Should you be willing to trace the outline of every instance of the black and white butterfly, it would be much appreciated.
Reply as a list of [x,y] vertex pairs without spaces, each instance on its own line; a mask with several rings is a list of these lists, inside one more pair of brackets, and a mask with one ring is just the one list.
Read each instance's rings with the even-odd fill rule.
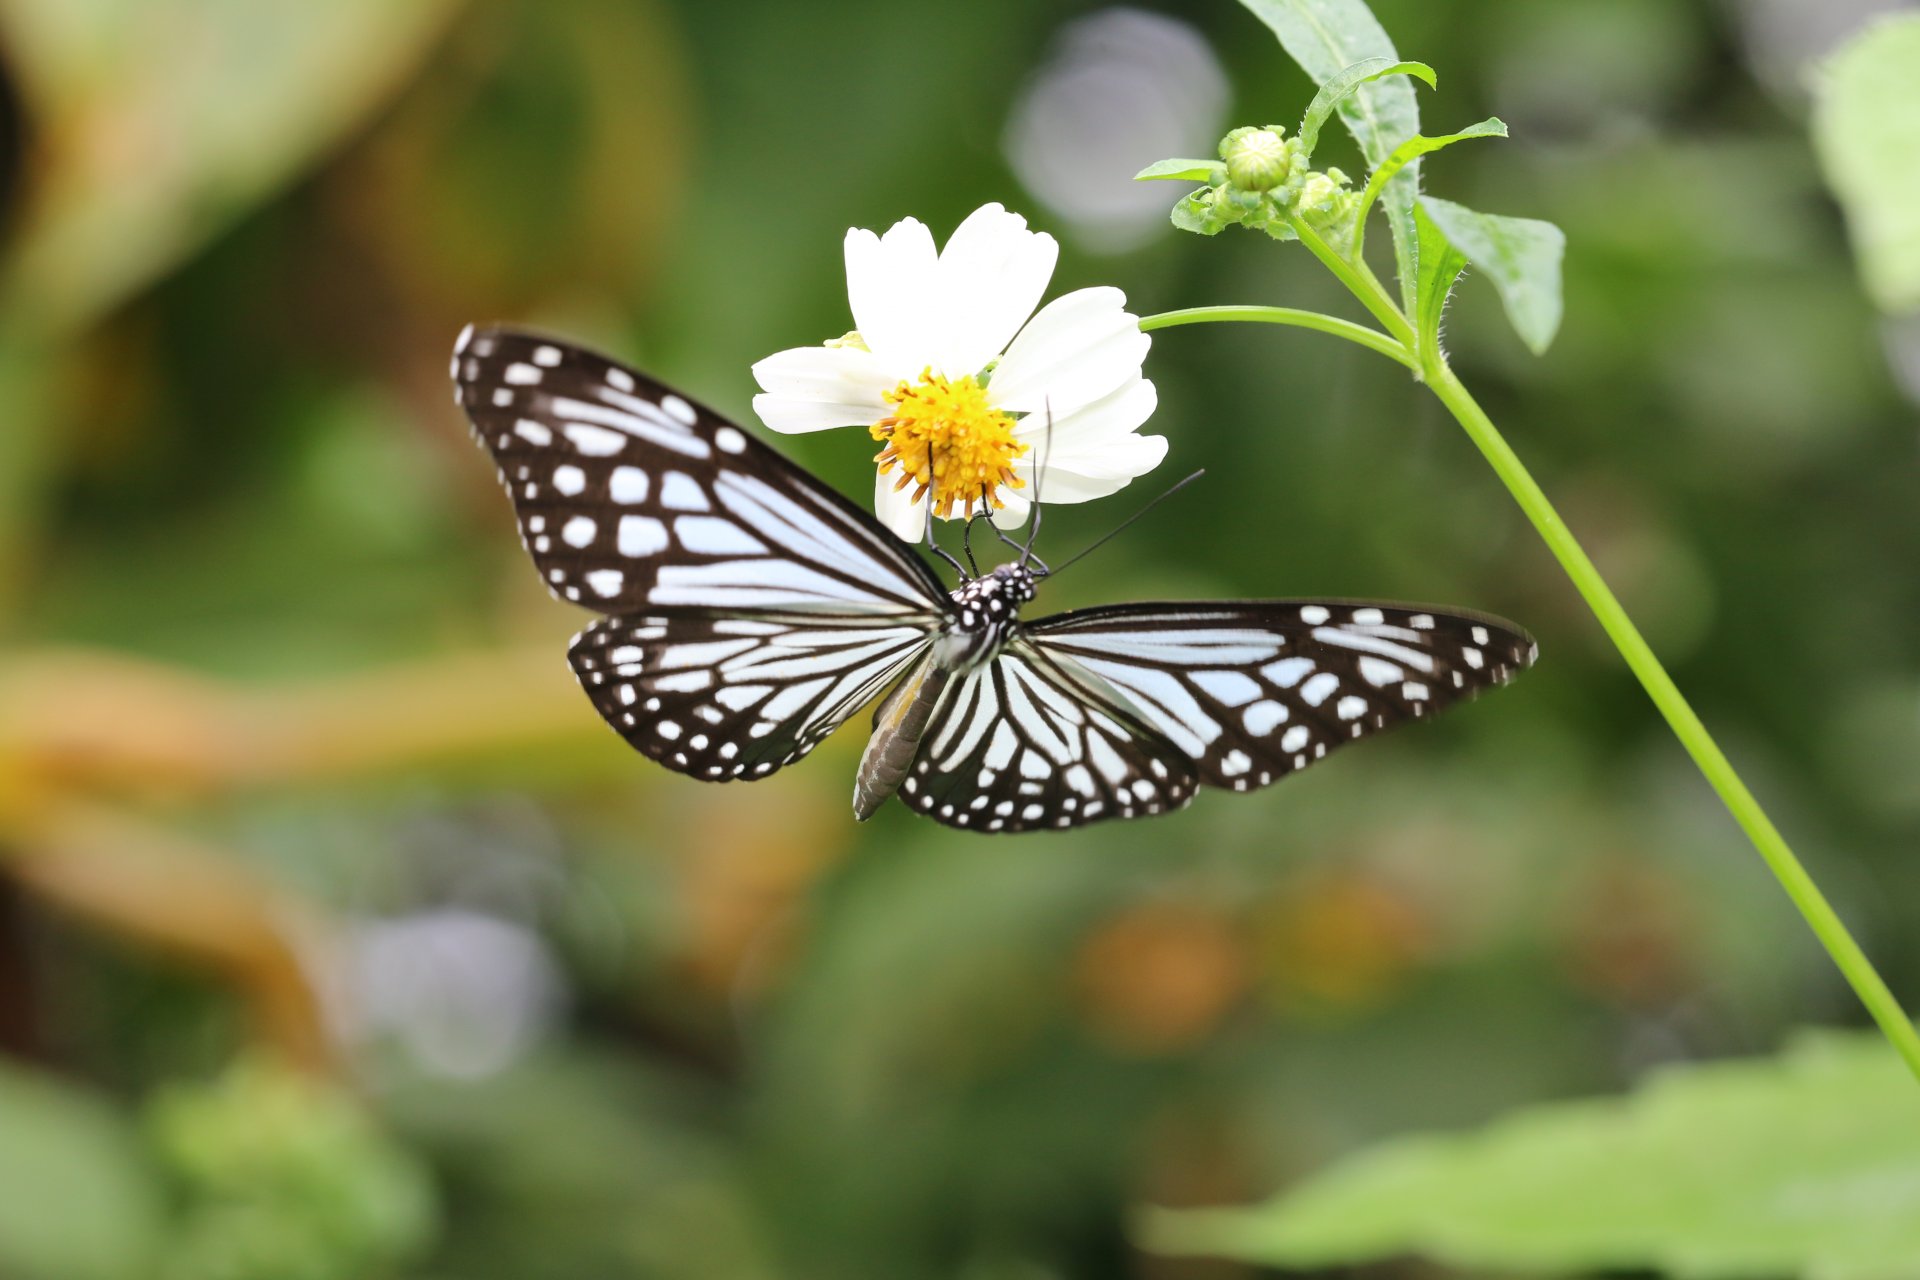
[[524,542],[552,594],[604,614],[573,639],[569,660],[597,710],[639,752],[700,780],[757,779],[799,759],[883,692],[855,785],[855,815],[865,820],[892,796],[947,825],[990,833],[1066,827],[1181,809],[1202,785],[1243,792],[1265,786],[1355,739],[1440,710],[1508,680],[1535,659],[1534,641],[1513,624],[1485,615],[1416,606],[1321,600],[1130,604],[1019,621],[1043,574],[1021,558],[947,590],[921,556],[862,510],[724,418],[619,363],[562,342],[517,331],[466,329],[453,351],[455,393],[510,493]]

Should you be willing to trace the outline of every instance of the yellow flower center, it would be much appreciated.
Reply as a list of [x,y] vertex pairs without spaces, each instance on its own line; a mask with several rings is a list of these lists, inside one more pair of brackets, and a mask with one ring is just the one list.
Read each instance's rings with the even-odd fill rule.
[[927,368],[916,383],[903,382],[883,395],[893,411],[870,428],[872,437],[886,445],[875,458],[881,475],[897,470],[896,490],[915,483],[914,500],[929,494],[933,512],[944,518],[952,515],[956,503],[964,516],[977,499],[984,509],[1005,507],[997,489],[1024,487],[1024,480],[1015,475],[1011,464],[1031,447],[1013,439],[1014,418],[988,404],[986,390],[973,375],[951,381]]

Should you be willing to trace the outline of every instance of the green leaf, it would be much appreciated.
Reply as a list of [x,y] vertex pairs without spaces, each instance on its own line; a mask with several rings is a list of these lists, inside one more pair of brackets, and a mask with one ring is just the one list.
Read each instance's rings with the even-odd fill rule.
[[1561,267],[1566,236],[1553,224],[1538,220],[1483,214],[1444,200],[1423,195],[1418,205],[1448,242],[1493,281],[1511,324],[1527,347],[1537,356],[1551,344],[1562,317]]
[[[1346,68],[1369,59],[1385,59],[1389,64],[1401,61],[1389,37],[1363,0],[1240,0],[1243,5],[1273,31],[1286,51],[1319,86],[1332,82]],[[1418,106],[1413,88],[1403,77],[1388,77],[1361,84],[1337,102],[1335,110],[1358,144],[1370,169],[1379,166],[1400,142],[1419,133]],[[1404,304],[1411,310],[1417,247],[1412,210],[1418,191],[1418,163],[1409,163],[1386,189],[1381,199],[1393,236]]]
[[1211,188],[1203,188],[1185,196],[1173,206],[1170,216],[1173,225],[1178,229],[1210,236],[1218,234],[1225,224],[1213,210],[1210,199]]
[[116,1280],[143,1276],[158,1247],[162,1219],[157,1183],[131,1122],[102,1099],[52,1078],[0,1061],[0,1274],[20,1280]]
[[1361,233],[1358,228],[1363,227],[1366,214],[1387,184],[1400,172],[1420,156],[1442,149],[1459,141],[1487,137],[1507,137],[1507,127],[1497,118],[1489,118],[1450,135],[1412,137],[1397,146],[1387,159],[1376,166],[1363,193],[1356,212],[1356,240]]
[[1304,156],[1310,159],[1322,127],[1335,108],[1361,85],[1392,75],[1411,75],[1423,80],[1431,87],[1437,87],[1436,72],[1424,63],[1409,61],[1396,62],[1383,57],[1364,59],[1348,66],[1324,83],[1303,116],[1298,135]]
[[1805,1040],[1777,1058],[1669,1069],[1631,1098],[1549,1104],[1518,1112],[1471,1136],[1402,1138],[1357,1155],[1262,1208],[1156,1214],[1146,1222],[1150,1242],[1162,1251],[1219,1255],[1291,1268],[1315,1268],[1416,1253],[1468,1272],[1575,1272],[1654,1269],[1695,1280],[1798,1276],[1819,1280],[1911,1280],[1920,1251],[1920,1091],[1895,1055],[1876,1036],[1828,1034]]
[[1920,307],[1920,15],[1909,14],[1876,23],[1840,50],[1823,67],[1816,86],[1813,137],[1827,178],[1845,211],[1867,290],[1882,310],[1899,311]]
[[1134,180],[1177,180],[1193,182],[1211,182],[1214,170],[1220,167],[1220,161],[1175,158],[1160,161],[1146,167],[1134,176]]
[[1466,265],[1466,258],[1448,241],[1421,204],[1416,204],[1414,214],[1418,237],[1418,260],[1419,278],[1416,290],[1417,308],[1414,319],[1419,353],[1438,355],[1440,326],[1446,304],[1453,287]]

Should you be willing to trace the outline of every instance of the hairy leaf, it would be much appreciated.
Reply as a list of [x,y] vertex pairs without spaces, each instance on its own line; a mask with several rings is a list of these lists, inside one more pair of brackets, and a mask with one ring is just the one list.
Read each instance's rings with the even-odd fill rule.
[[1909,1280],[1920,1251],[1920,1092],[1897,1057],[1876,1037],[1831,1034],[1810,1038],[1777,1058],[1669,1069],[1631,1098],[1549,1104],[1513,1114],[1475,1135],[1397,1139],[1348,1160],[1265,1206],[1251,1209],[1158,1214],[1147,1222],[1150,1241],[1163,1251],[1222,1255],[1286,1267],[1313,1268],[1416,1253],[1470,1272],[1657,1269],[1692,1280],[1730,1280],[1789,1275],[1818,1280]]
[[1436,73],[1426,64],[1413,61],[1396,62],[1383,57],[1362,60],[1345,68],[1324,83],[1303,116],[1298,135],[1304,154],[1310,158],[1325,122],[1341,102],[1363,85],[1391,75],[1411,75],[1424,81],[1431,87],[1437,87]]
[[1492,280],[1514,329],[1529,349],[1539,355],[1550,345],[1562,317],[1561,265],[1566,236],[1555,225],[1539,220],[1484,214],[1444,200],[1423,195],[1419,206],[1451,245]]
[[1827,178],[1844,208],[1867,289],[1880,307],[1891,312],[1920,307],[1920,16],[1909,14],[1879,22],[1837,52],[1823,67],[1817,85],[1813,135]]
[[1214,160],[1173,158],[1156,162],[1144,168],[1134,176],[1134,180],[1176,180],[1192,182],[1209,182],[1213,171],[1221,162]]
[[1400,144],[1372,173],[1362,196],[1356,215],[1357,223],[1363,226],[1365,216],[1386,185],[1400,172],[1420,156],[1442,149],[1459,141],[1487,137],[1507,137],[1507,127],[1497,118],[1489,118],[1453,134],[1429,137],[1424,135],[1415,136]]

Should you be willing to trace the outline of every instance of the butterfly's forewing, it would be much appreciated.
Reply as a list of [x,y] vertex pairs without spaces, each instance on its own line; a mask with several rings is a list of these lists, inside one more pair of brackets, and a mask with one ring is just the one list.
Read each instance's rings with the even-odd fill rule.
[[607,613],[781,610],[849,617],[887,615],[937,619],[948,606],[945,591],[919,556],[864,512],[728,421],[617,362],[548,338],[491,328],[463,333],[452,362],[457,397],[512,498],[523,539],[549,589],[558,597]]
[[1305,600],[1220,604],[1141,604],[1089,609],[1042,619],[1024,629],[1027,641],[1056,663],[1090,699],[1117,692],[1135,713],[1193,761],[1203,784],[1241,791],[1258,788],[1318,760],[1341,745],[1439,710],[1507,681],[1534,661],[1535,643],[1524,631],[1498,618],[1424,607]]
[[905,804],[946,824],[978,831],[1007,832],[1076,826],[1109,818],[1143,816],[1184,807],[1198,786],[1194,763],[1155,729],[1141,722],[1114,699],[1090,695],[1043,654],[1018,639],[991,661],[952,683],[931,719],[917,757],[900,788]]
[[598,711],[634,748],[670,768],[710,781],[760,778],[805,755],[919,657],[931,643],[924,626],[878,619],[859,625],[837,624],[818,615],[762,612],[749,619],[676,614],[631,616],[598,620],[574,639],[569,659]]

